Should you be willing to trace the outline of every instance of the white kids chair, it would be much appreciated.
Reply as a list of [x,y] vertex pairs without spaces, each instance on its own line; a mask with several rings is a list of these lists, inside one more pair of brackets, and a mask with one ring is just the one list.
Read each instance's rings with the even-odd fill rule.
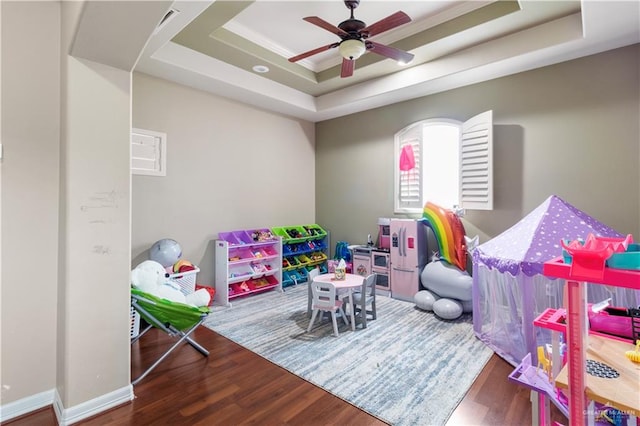
[[[353,302],[353,306],[350,306],[349,309],[354,309],[354,314],[359,318],[363,328],[367,328],[367,317],[369,314],[374,321],[377,317],[376,302],[376,290],[375,286],[376,278],[376,274],[374,273],[363,278],[363,283],[361,288],[360,288],[352,294]],[[348,296],[344,296],[343,302],[348,303]]]
[[307,272],[309,273],[307,274],[308,296],[308,300],[307,315],[310,316],[312,311],[311,307],[312,305],[312,301],[313,297],[312,292],[312,284],[315,278],[319,275],[320,271],[321,270],[317,267]]
[[339,334],[337,325],[336,312],[340,312],[346,325],[349,325],[342,307],[343,303],[342,300],[336,300],[336,289],[334,284],[315,281],[311,283],[313,296],[312,307],[313,310],[311,319],[306,332],[310,332],[317,316],[319,312],[330,312],[332,317],[334,336],[338,336]]

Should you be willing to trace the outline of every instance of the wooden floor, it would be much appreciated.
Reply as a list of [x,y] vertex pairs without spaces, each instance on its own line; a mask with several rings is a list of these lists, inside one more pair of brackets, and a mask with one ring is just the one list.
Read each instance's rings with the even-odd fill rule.
[[[297,425],[384,425],[385,423],[331,394],[275,365],[205,327],[200,327],[194,334],[195,339],[210,351],[209,357],[205,358],[188,345],[181,346],[134,388],[136,398],[131,402],[76,424],[85,425],[232,425],[252,423],[274,425],[280,424]],[[528,390],[510,383],[507,377],[514,367],[494,354],[449,420],[447,425],[531,425],[531,413]],[[172,341],[167,335],[154,329],[132,347],[132,377],[137,377],[145,366],[150,365]],[[2,424],[14,426],[52,426],[57,424],[53,409],[49,407]],[[566,424],[566,419],[558,412],[552,410],[552,418]]]

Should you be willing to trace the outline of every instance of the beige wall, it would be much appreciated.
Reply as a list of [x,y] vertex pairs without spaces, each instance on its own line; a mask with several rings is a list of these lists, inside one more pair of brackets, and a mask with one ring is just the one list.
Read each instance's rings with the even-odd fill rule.
[[47,2],[2,2],[2,140],[4,151],[2,162],[2,265],[2,378],[2,417],[53,403],[59,420],[64,424],[131,399],[133,395],[130,379],[130,309],[129,305],[130,223],[130,185],[131,73],[127,71],[71,57],[67,54],[83,9],[82,2]]
[[494,113],[494,211],[468,211],[464,221],[469,233],[482,235],[483,240],[497,235],[514,224],[553,193],[621,232],[640,235],[640,72],[640,44],[624,48],[385,107],[323,122],[317,124],[316,143],[317,186],[316,190],[317,222],[331,229],[333,240],[343,239],[353,243],[364,243],[368,233],[377,235],[376,218],[393,216],[393,134],[409,124],[425,118],[446,117],[463,121],[490,108]]
[[59,5],[53,2],[39,5],[31,2],[2,2],[2,36],[0,50],[2,57],[2,132],[3,158],[0,163],[2,178],[1,265],[1,338],[2,356],[0,368],[1,399],[3,403],[50,390],[55,387],[56,339],[58,248],[58,201],[60,122],[60,95],[59,38],[60,16]]
[[64,79],[67,83],[63,95],[63,131],[61,171],[62,175],[60,243],[61,249],[61,270],[59,286],[60,302],[64,315],[59,317],[57,389],[64,407],[71,407],[114,391],[130,386],[130,337],[128,331],[130,327],[130,282],[128,266],[130,261],[130,133],[131,126],[130,91],[131,73],[104,65],[67,56]]
[[133,175],[132,209],[132,267],[148,257],[148,248],[160,238],[172,238],[179,242],[183,250],[183,257],[198,265],[201,270],[197,277],[199,284],[214,285],[214,242],[219,231],[313,223],[315,216],[315,172],[314,127],[312,123],[275,114],[143,74],[133,73],[133,127],[167,133],[167,177]]

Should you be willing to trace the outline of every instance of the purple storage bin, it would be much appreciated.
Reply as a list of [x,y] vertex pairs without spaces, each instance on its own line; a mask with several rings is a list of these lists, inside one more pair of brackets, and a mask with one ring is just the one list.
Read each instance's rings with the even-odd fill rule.
[[229,243],[229,245],[238,245],[239,243],[238,239],[236,237],[233,232],[221,232],[217,235],[219,240],[223,240]]
[[239,230],[241,231],[234,231],[233,234],[236,239],[237,239],[239,245],[240,244],[252,244],[253,240],[251,236],[245,231],[243,230]]

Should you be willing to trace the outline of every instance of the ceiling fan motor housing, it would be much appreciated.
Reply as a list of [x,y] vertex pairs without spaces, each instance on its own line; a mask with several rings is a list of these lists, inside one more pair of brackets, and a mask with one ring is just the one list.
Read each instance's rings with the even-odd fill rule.
[[360,31],[366,27],[366,24],[362,21],[355,19],[349,19],[340,23],[337,27],[350,34],[347,36],[343,36],[342,39],[360,39],[361,35]]

